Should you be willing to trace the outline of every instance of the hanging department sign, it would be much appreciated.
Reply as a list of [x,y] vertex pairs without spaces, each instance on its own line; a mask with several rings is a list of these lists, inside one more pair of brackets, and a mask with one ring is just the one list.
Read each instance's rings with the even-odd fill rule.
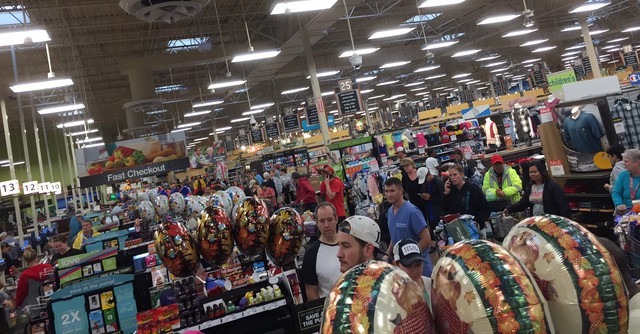
[[106,144],[104,146],[76,149],[76,156],[77,166],[81,187],[83,188],[123,181],[132,178],[139,178],[166,173],[170,171],[189,168],[185,139],[185,133],[179,133],[158,135]]
[[342,92],[337,94],[338,106],[341,114],[345,114],[354,113],[362,110],[362,105],[359,92],[356,90],[352,90],[350,91]]
[[574,69],[570,69],[568,70],[562,71],[549,74],[547,77],[549,88],[550,90],[555,91],[560,90],[564,84],[575,82],[577,82],[577,78]]

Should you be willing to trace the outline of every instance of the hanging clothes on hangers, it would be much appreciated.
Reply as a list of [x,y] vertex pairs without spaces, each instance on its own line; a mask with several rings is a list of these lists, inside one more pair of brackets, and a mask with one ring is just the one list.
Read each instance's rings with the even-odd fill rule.
[[625,132],[622,138],[622,143],[627,149],[640,147],[640,101],[631,101],[627,99],[616,99],[614,106],[611,108],[612,118],[621,118],[624,125]]

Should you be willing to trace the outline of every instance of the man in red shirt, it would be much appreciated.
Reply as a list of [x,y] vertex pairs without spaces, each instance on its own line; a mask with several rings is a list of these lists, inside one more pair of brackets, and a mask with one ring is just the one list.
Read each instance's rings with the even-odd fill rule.
[[334,169],[326,164],[320,172],[325,175],[325,179],[320,186],[320,193],[327,201],[334,205],[338,218],[338,222],[340,223],[346,219],[346,212],[344,206],[344,184],[340,179],[336,177]]
[[292,173],[292,178],[296,186],[296,195],[295,202],[301,204],[304,211],[315,212],[317,205],[317,201],[315,192],[312,186],[307,177],[296,172]]

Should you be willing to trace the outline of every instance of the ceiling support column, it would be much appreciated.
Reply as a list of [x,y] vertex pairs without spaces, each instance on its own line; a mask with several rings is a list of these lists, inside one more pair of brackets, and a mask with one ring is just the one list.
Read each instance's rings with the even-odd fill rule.
[[302,37],[304,45],[305,56],[309,73],[315,103],[317,107],[319,122],[324,144],[325,146],[331,144],[327,118],[321,94],[321,91],[317,75],[317,71],[307,30],[303,27],[302,32]]
[[598,60],[590,33],[588,24],[586,18],[585,14],[579,14],[579,20],[583,37],[585,44],[587,53],[594,77],[595,78],[602,78],[601,73],[599,65]]

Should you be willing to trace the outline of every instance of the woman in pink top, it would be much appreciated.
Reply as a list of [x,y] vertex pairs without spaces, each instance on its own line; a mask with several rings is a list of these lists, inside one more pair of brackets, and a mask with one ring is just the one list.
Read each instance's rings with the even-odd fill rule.
[[271,214],[277,207],[277,201],[275,192],[272,187],[266,186],[266,182],[261,185],[262,193],[258,196],[262,199],[269,205]]

